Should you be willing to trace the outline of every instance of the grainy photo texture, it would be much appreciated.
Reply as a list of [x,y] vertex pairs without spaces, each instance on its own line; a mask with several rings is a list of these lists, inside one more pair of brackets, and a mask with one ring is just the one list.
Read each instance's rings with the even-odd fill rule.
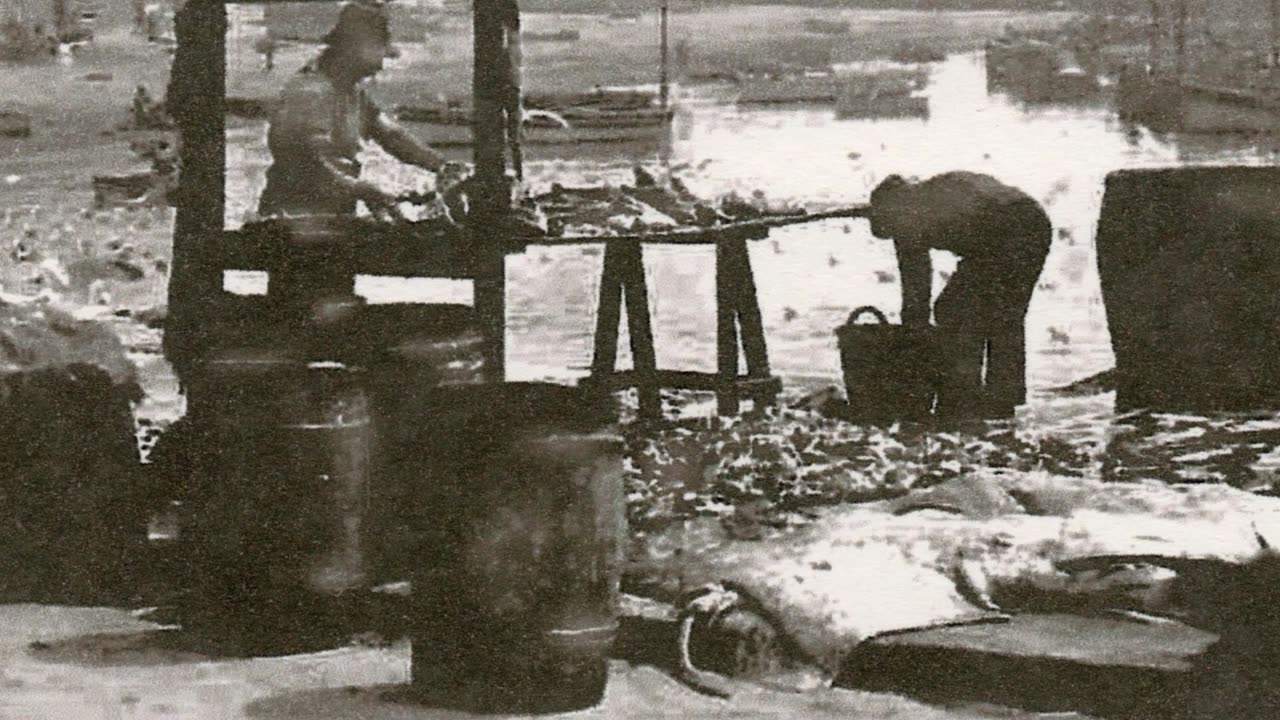
[[221,719],[666,718],[1268,720],[1280,712],[1280,248],[1280,0],[0,0],[0,719]]

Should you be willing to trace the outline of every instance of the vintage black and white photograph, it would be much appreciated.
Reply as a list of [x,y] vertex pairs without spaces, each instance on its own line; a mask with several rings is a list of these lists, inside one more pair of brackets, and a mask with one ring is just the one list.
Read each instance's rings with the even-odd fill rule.
[[0,720],[439,720],[469,718],[816,718],[820,720],[1280,720],[1280,0],[0,0]]

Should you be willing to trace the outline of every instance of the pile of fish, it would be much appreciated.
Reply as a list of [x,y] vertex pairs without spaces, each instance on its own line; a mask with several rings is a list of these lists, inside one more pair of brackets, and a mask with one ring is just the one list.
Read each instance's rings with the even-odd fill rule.
[[[521,234],[562,237],[595,237],[658,233],[679,229],[703,228],[763,218],[806,214],[804,208],[774,203],[759,189],[745,196],[734,191],[712,201],[694,194],[680,177],[667,173],[655,173],[638,166],[633,169],[633,183],[572,187],[553,182],[547,190],[522,196],[515,205],[515,222]],[[429,179],[416,169],[398,166],[378,153],[367,153],[361,157],[368,176],[376,178],[380,187],[400,200],[397,209],[402,219],[412,222],[451,222],[464,225],[471,208],[470,196],[474,193],[474,177],[464,163],[447,163],[436,178]]]
[[735,192],[710,202],[693,194],[679,177],[669,176],[661,180],[642,168],[634,169],[634,185],[572,188],[553,183],[551,190],[525,200],[524,207],[551,236],[606,236],[663,232],[679,228],[708,227],[769,216],[802,213],[801,209],[773,207],[759,190],[746,199]]

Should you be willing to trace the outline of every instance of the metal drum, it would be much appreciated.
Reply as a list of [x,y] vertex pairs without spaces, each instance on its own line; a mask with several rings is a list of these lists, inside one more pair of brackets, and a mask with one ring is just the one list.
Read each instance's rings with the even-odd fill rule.
[[590,402],[583,390],[551,385],[507,384],[453,389],[441,396],[443,421],[463,433],[455,437],[461,457],[440,457],[438,493],[437,507],[425,507],[437,519],[429,549],[423,547],[414,581],[413,682],[423,690],[482,686],[485,701],[506,709],[568,709],[593,705],[602,698],[607,676],[607,655],[617,631],[617,609],[625,533],[621,438],[612,431],[612,412]]
[[193,483],[185,492],[181,541],[189,550],[200,578],[201,594],[213,604],[250,605],[272,630],[290,627],[285,620],[296,620],[318,630],[332,601],[366,585],[367,567],[364,528],[368,502],[371,435],[370,410],[359,370],[333,363],[302,363],[259,356],[220,359],[207,363],[190,393],[189,416],[195,429]]

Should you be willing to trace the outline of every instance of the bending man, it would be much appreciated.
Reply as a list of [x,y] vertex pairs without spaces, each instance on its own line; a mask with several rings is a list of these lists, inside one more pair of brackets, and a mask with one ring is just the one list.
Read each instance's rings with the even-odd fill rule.
[[949,172],[915,183],[896,175],[886,178],[871,194],[871,230],[876,237],[895,240],[902,285],[902,324],[919,327],[930,323],[931,270],[930,249],[946,250],[961,258],[957,270],[938,298],[932,314],[940,330],[937,348],[942,380],[938,401],[939,416],[1009,417],[1025,399],[1025,314],[1051,244],[1052,225],[1043,208],[1030,196],[987,175],[967,172]]

